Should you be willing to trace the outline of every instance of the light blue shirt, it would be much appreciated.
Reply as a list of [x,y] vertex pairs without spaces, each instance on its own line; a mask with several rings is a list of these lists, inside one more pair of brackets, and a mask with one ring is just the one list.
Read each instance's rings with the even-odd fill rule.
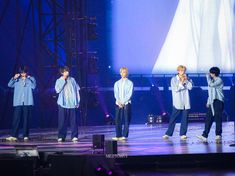
[[172,76],[171,83],[172,92],[173,106],[177,109],[181,110],[185,109],[189,109],[191,108],[190,103],[189,90],[191,90],[193,86],[192,81],[193,80],[187,80],[183,85],[178,75],[177,75],[173,77]]
[[133,92],[133,85],[132,81],[131,81],[127,78],[123,79],[121,79],[115,82],[114,87],[114,96],[116,100],[116,104],[118,105],[119,103],[125,105],[129,103],[131,103],[131,99]]
[[9,87],[14,88],[13,106],[19,106],[26,105],[26,106],[30,105],[34,105],[33,94],[33,89],[37,88],[36,87],[36,81],[34,77],[28,76],[25,80],[21,78],[15,79],[13,78],[9,81],[8,86]]
[[57,80],[55,86],[56,93],[60,94],[59,95],[57,102],[58,105],[64,108],[78,108],[79,106],[80,100],[80,96],[79,92],[80,88],[73,77],[68,77],[67,80],[65,80],[61,77],[58,79]]
[[207,75],[208,91],[208,97],[207,104],[211,106],[213,116],[214,114],[214,110],[213,103],[215,99],[219,100],[223,102],[224,102],[223,85],[223,80],[219,77],[214,78],[216,79],[211,79],[209,75]]

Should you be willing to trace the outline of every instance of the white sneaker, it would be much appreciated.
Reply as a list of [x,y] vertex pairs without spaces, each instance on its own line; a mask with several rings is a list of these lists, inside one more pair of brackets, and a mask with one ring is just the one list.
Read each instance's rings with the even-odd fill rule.
[[203,137],[205,136],[199,135],[198,134],[197,138],[204,142],[207,142],[207,138]]
[[127,140],[127,138],[126,137],[123,137],[119,138],[119,140]]
[[72,142],[78,142],[78,138],[76,137],[75,136],[72,140]]
[[6,138],[6,141],[9,141],[14,142],[18,140],[17,138],[11,136],[11,137]]
[[187,140],[187,136],[185,135],[183,135],[179,138],[182,140]]
[[58,141],[59,142],[63,142],[63,139],[62,138],[58,138],[57,142]]
[[24,137],[23,141],[24,139],[24,142],[26,142],[30,139],[28,137]]
[[117,137],[113,137],[112,140],[113,140],[117,141],[121,139]]
[[215,139],[217,140],[221,140],[222,137],[220,135],[216,135]]
[[162,136],[163,139],[169,139],[169,136],[167,135]]

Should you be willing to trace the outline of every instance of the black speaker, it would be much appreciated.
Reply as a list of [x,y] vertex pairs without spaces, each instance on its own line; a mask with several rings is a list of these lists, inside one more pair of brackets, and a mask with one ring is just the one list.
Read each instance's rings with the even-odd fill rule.
[[105,153],[108,154],[117,154],[118,153],[117,148],[117,141],[111,140],[106,140],[105,143]]
[[93,149],[104,149],[104,144],[105,136],[102,134],[96,134],[98,135],[93,135]]

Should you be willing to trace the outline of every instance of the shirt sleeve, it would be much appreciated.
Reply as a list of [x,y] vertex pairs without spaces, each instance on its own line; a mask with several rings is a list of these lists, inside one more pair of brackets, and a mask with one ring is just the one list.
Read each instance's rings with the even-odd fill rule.
[[14,88],[15,87],[15,83],[19,80],[17,79],[11,78],[8,84],[8,87]]
[[80,87],[76,82],[77,88],[77,90],[80,91]]
[[123,101],[125,101],[121,103],[125,104],[129,101],[130,101],[131,98],[133,93],[133,84],[131,81],[130,84],[128,87],[127,94],[126,93],[125,97]]
[[210,105],[209,96],[207,99],[207,105]]
[[114,96],[117,102],[118,101],[119,103],[120,99],[119,101],[119,94],[118,85],[117,81],[114,85]]
[[79,91],[77,91],[77,97],[78,103],[80,103],[80,99],[81,100]]
[[80,102],[80,91],[79,93],[80,89],[80,86],[76,83],[77,97],[79,104]]
[[186,82],[186,87],[188,90],[192,90],[193,86],[193,83],[191,79]]
[[217,79],[213,81],[213,80],[208,77],[210,76],[207,76],[207,80],[209,88],[210,87],[216,87],[222,85],[223,83],[222,79],[218,78]]
[[32,89],[35,89],[36,87],[36,81],[34,77],[28,77],[29,81],[29,83]]
[[55,86],[56,93],[60,93],[63,89],[66,83],[67,82],[63,79],[59,78],[60,79],[57,79]]

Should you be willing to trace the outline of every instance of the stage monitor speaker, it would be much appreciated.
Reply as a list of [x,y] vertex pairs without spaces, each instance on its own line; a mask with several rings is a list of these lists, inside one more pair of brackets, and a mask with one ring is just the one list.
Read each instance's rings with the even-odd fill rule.
[[97,135],[93,135],[93,149],[104,149],[104,144],[105,136],[102,134],[95,134]]
[[106,140],[105,143],[105,153],[108,154],[117,154],[118,153],[117,146],[117,141],[111,140]]

